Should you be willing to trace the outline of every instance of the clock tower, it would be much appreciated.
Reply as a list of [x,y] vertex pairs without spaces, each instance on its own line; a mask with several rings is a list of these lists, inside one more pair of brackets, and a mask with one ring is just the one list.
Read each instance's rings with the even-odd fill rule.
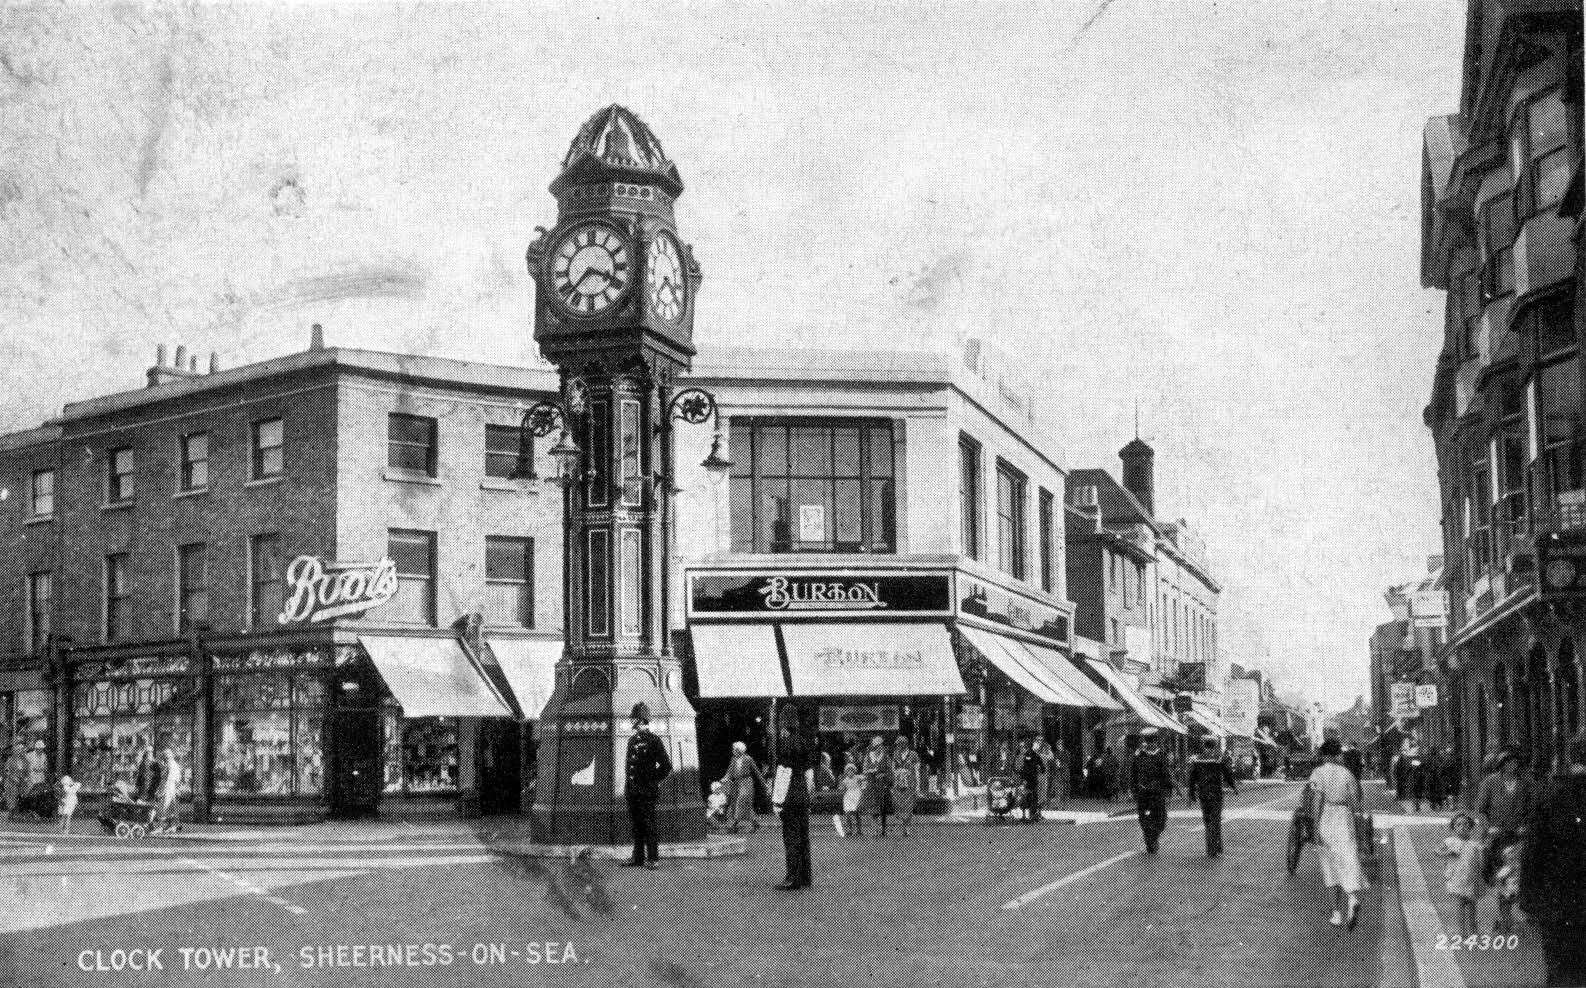
[[633,112],[614,104],[599,111],[580,128],[550,189],[558,204],[557,222],[528,248],[528,269],[537,284],[533,334],[543,356],[560,370],[561,400],[534,430],[543,435],[562,425],[564,512],[564,653],[557,665],[554,692],[540,719],[537,791],[532,816],[535,841],[547,844],[619,844],[631,840],[624,790],[624,763],[634,705],[648,705],[652,729],[669,751],[675,772],[662,786],[655,820],[661,842],[699,839],[704,833],[694,713],[682,690],[681,668],[671,649],[669,518],[672,478],[670,432],[675,377],[690,367],[695,296],[701,272],[676,229],[673,204],[684,188],[680,175],[649,128]]

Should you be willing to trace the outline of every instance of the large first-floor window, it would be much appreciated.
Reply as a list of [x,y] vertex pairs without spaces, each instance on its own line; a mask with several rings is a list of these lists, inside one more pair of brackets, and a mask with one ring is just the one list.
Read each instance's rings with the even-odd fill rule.
[[383,712],[385,762],[383,791],[387,794],[421,795],[457,793],[459,785],[459,727],[457,718],[434,717],[404,718],[398,705],[387,704]]
[[895,552],[896,536],[893,435],[891,422],[862,420],[734,419],[730,427],[734,466],[728,488],[734,552]]
[[217,795],[301,796],[322,794],[325,785],[324,744],[325,687],[322,672],[250,672],[216,677],[214,688],[215,751],[213,769],[214,791]]
[[140,755],[149,748],[157,759],[164,748],[170,748],[184,768],[178,794],[189,796],[193,758],[194,691],[191,679],[171,677],[128,680],[101,680],[79,683],[73,689],[73,728],[70,771],[88,793],[106,792],[117,779],[135,784]]

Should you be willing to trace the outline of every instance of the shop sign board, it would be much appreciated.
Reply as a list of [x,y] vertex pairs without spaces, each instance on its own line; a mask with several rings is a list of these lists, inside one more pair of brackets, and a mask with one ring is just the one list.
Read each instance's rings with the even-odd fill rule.
[[398,577],[395,562],[385,557],[375,563],[326,562],[315,556],[303,555],[295,558],[286,570],[286,602],[278,620],[282,624],[312,623],[363,612],[388,601],[398,590]]
[[1253,737],[1258,726],[1259,704],[1259,682],[1254,679],[1229,679],[1224,690],[1224,714],[1223,719],[1237,734],[1249,737]]
[[1438,704],[1438,687],[1434,684],[1422,684],[1415,687],[1414,695],[1416,707],[1420,709],[1435,708]]
[[1419,714],[1415,704],[1415,684],[1407,682],[1400,682],[1391,684],[1390,693],[1392,716],[1396,718],[1414,718]]
[[837,571],[760,571],[756,572],[689,573],[689,614],[696,617],[781,618],[798,616],[867,615],[885,616],[894,614],[951,616],[951,574],[947,572],[902,573]]
[[1053,640],[1064,647],[1069,646],[1069,617],[1063,611],[1030,597],[964,575],[960,580],[960,594],[959,609],[965,614],[976,616],[994,623],[1030,632]]
[[900,723],[900,711],[897,705],[871,705],[837,706],[822,705],[819,710],[819,731],[827,732],[898,732]]
[[1420,628],[1446,628],[1448,606],[1447,599],[1447,592],[1443,590],[1425,590],[1415,592],[1410,598],[1410,611],[1412,626]]

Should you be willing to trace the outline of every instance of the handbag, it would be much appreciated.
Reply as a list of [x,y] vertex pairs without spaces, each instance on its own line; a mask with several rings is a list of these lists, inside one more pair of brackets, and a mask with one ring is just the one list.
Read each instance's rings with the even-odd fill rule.
[[785,803],[791,783],[792,771],[790,767],[786,765],[777,767],[774,779],[772,798],[772,803],[779,807]]

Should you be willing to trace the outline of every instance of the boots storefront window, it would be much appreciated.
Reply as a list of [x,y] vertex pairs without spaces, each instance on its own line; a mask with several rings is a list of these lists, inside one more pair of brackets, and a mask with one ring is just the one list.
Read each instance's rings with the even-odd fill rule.
[[324,653],[316,651],[288,652],[261,652],[215,656],[214,710],[215,722],[213,781],[215,795],[280,797],[317,796],[324,792],[324,713],[326,698]]

